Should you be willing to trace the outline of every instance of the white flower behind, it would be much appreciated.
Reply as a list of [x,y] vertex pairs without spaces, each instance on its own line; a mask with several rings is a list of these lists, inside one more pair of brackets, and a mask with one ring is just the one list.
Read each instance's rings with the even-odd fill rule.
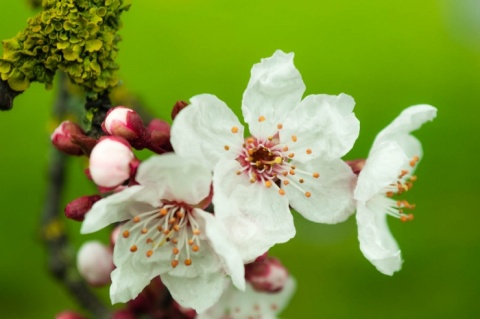
[[230,284],[220,299],[216,304],[204,312],[197,315],[196,319],[249,319],[253,318],[272,319],[278,319],[277,315],[286,307],[294,293],[296,288],[296,284],[294,279],[290,277],[281,291],[274,293],[256,292],[248,282],[245,291],[240,291]]
[[353,174],[349,168],[340,158],[350,150],[359,133],[359,123],[353,112],[354,101],[349,95],[309,95],[302,100],[305,87],[300,74],[293,64],[293,53],[287,54],[277,50],[272,57],[264,59],[252,68],[250,81],[243,96],[242,109],[243,115],[252,136],[244,138],[244,129],[235,115],[226,104],[213,95],[199,95],[191,98],[191,104],[180,112],[173,123],[171,137],[172,145],[178,154],[195,158],[214,170],[214,203],[216,215],[230,230],[238,247],[243,251],[245,261],[251,261],[277,243],[285,242],[294,236],[295,230],[289,205],[306,218],[315,222],[334,223],[344,221],[354,210],[352,191]]
[[409,133],[418,129],[426,122],[435,119],[437,110],[433,107],[428,105],[418,105],[407,108],[389,125],[377,135],[365,164],[358,177],[358,181],[354,193],[354,197],[357,202],[357,212],[356,216],[358,227],[358,235],[360,243],[360,248],[365,257],[383,274],[390,275],[401,269],[402,261],[401,252],[388,227],[386,217],[388,215],[398,218],[403,221],[413,220],[413,215],[406,212],[416,206],[403,199],[393,199],[392,197],[403,194],[411,188],[417,177],[412,173],[423,154],[420,142]]
[[227,232],[212,214],[202,210],[202,203],[209,195],[211,183],[211,172],[193,159],[182,158],[173,154],[154,156],[139,165],[136,179],[140,185],[133,186],[97,202],[86,215],[80,232],[85,233],[94,232],[114,222],[126,221],[116,242],[114,253],[114,262],[117,268],[112,272],[111,299],[113,303],[124,302],[135,298],[152,279],[159,275],[173,297],[180,305],[200,311],[207,309],[218,300],[223,291],[227,273],[231,278],[234,285],[244,290],[244,269],[241,256],[228,239]]

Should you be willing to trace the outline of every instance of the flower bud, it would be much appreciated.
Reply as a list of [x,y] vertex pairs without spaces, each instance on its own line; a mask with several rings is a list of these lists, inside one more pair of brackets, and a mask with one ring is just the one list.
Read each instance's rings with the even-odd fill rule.
[[354,174],[358,175],[366,164],[366,160],[364,159],[355,159],[357,160],[346,161],[346,162],[351,168]]
[[120,106],[110,110],[107,114],[106,118],[102,125],[105,132],[111,135],[122,137],[129,141],[132,141],[137,139],[143,137],[145,129],[141,118],[138,113],[131,109]]
[[84,131],[76,124],[69,121],[64,121],[57,127],[51,135],[51,140],[53,145],[59,150],[69,155],[79,156],[84,154],[84,153],[81,147],[73,142],[72,143],[72,138],[76,136],[85,136]]
[[171,113],[171,117],[173,121],[175,118],[181,110],[185,108],[188,104],[187,102],[183,101],[179,100],[181,101],[177,101],[173,107]]
[[113,313],[112,318],[113,319],[135,319],[137,318],[135,314],[128,309],[120,309],[122,310],[117,310]]
[[94,203],[101,199],[102,197],[98,195],[92,195],[88,196],[83,196],[76,199],[70,202],[65,208],[65,217],[78,221],[84,221],[84,215],[90,210]]
[[83,244],[77,255],[77,267],[79,272],[88,283],[93,286],[102,286],[110,283],[110,273],[114,270],[113,257],[111,250],[97,241],[90,241]]
[[159,154],[167,152],[174,151],[170,143],[170,126],[167,122],[157,119],[153,119],[149,124],[147,128],[147,132],[148,138],[147,148]]
[[131,163],[137,162],[128,142],[122,138],[118,137],[105,137],[94,147],[90,155],[89,168],[89,173],[93,181],[100,187],[111,188],[118,186],[131,177]]
[[55,319],[84,319],[86,318],[72,311],[65,311],[56,315]]
[[274,258],[269,257],[259,262],[254,262],[250,264],[245,265],[245,277],[248,282],[252,285],[254,289],[260,292],[266,292],[270,293],[277,292],[282,290],[289,276],[288,272],[284,266],[280,262],[280,261]]

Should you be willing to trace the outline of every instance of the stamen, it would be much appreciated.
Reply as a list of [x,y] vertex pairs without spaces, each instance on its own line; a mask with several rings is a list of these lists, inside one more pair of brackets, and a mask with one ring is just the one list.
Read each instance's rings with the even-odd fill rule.
[[238,127],[234,126],[231,128],[231,132],[234,133],[238,133]]
[[153,254],[153,250],[148,250],[146,254],[147,257],[151,257]]
[[299,179],[300,184],[301,183],[304,183],[304,179],[300,178],[302,179]]
[[138,248],[137,247],[136,245],[132,245],[130,248],[131,253],[132,252],[136,252]]
[[315,174],[314,172],[312,176],[317,179],[318,177],[319,179],[320,174],[317,172],[315,172]]
[[277,127],[279,130],[283,128],[283,125],[282,124],[278,124]]
[[258,119],[259,122],[261,122],[265,121],[265,118],[262,114]]
[[130,234],[131,233],[127,230],[125,230],[122,235],[123,235],[124,238],[128,238]]
[[190,266],[192,264],[192,260],[190,259],[186,259],[184,262],[184,263],[186,266]]
[[289,159],[290,158],[293,158],[295,154],[293,153],[292,153],[288,154]]
[[291,138],[293,142],[297,142],[297,137],[294,135],[292,135]]
[[306,153],[310,155],[311,153],[312,155],[312,150],[311,149],[307,149],[306,152]]
[[133,222],[136,223],[140,222],[140,217],[139,216],[135,216],[133,219]]
[[308,198],[311,197],[311,193],[309,192],[305,192],[305,196]]
[[172,251],[173,254],[176,255],[179,253],[179,249],[176,247],[174,247]]
[[268,188],[270,188],[272,185],[271,181],[267,180],[266,182],[265,180],[265,186]]
[[284,180],[283,183],[285,186],[289,184],[289,181],[288,180]]
[[279,189],[279,191],[278,191],[280,195],[283,195],[281,196],[285,195],[285,191],[283,189]]
[[168,212],[168,210],[164,208],[163,207],[160,211],[160,215],[162,216],[166,216]]
[[192,247],[193,252],[194,251],[195,252],[199,251],[199,246],[195,245]]
[[172,260],[171,262],[171,266],[174,268],[176,268],[177,264],[178,266],[179,261],[177,260]]
[[148,231],[148,229],[147,228],[143,228],[141,231],[142,234],[146,234]]
[[227,152],[230,148],[228,145],[225,145],[224,148]]

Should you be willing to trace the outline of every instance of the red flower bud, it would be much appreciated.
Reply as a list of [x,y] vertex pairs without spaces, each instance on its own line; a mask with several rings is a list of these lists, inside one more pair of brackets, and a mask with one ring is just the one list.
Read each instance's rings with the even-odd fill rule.
[[83,196],[76,199],[70,202],[65,208],[65,217],[78,221],[83,221],[86,213],[90,210],[94,203],[101,199],[102,197],[98,195],[92,195],[88,196]]
[[138,113],[131,109],[120,106],[110,110],[107,114],[106,118],[102,125],[103,130],[107,133],[111,135],[122,137],[131,142],[143,137],[145,129],[141,118]]
[[254,289],[260,292],[268,292],[272,293],[282,290],[289,276],[288,272],[284,266],[275,258],[268,257],[261,262],[255,262],[245,265],[245,277],[248,282],[250,282]]
[[86,318],[72,311],[65,311],[56,315],[55,319],[84,319]]
[[171,113],[171,117],[173,121],[175,118],[181,110],[188,106],[188,103],[180,100],[181,101],[177,101],[173,107]]
[[84,154],[84,153],[81,147],[73,142],[72,138],[79,136],[85,136],[84,131],[76,124],[69,121],[64,121],[57,127],[51,135],[51,140],[53,145],[59,150],[69,155],[79,156]]
[[147,128],[147,132],[148,138],[147,148],[159,154],[174,151],[170,143],[170,126],[167,122],[157,119],[153,119],[149,124]]

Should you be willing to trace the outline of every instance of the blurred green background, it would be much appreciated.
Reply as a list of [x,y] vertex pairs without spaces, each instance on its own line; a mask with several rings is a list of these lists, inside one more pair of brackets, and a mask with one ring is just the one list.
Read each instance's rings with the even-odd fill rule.
[[[357,102],[355,112],[361,123],[361,135],[347,159],[365,157],[377,132],[390,122],[401,110],[413,104],[428,103],[438,107],[438,118],[415,134],[423,141],[425,155],[417,171],[419,180],[407,199],[417,204],[415,221],[407,224],[391,219],[391,228],[402,249],[405,262],[402,271],[390,277],[378,273],[359,251],[355,220],[332,226],[314,224],[296,217],[298,235],[288,243],[274,248],[272,254],[279,256],[298,281],[298,291],[282,318],[480,318],[480,252],[479,169],[476,163],[480,144],[480,2],[473,0],[403,0],[379,1],[375,0],[297,1],[274,0],[145,0],[134,1],[130,11],[124,14],[119,58],[122,79],[128,89],[138,94],[157,116],[167,119],[174,102],[201,93],[215,94],[238,112],[252,65],[278,49],[295,53],[295,62],[307,86],[307,93],[351,94]],[[56,313],[76,306],[63,289],[46,273],[46,255],[39,239],[38,222],[44,197],[50,133],[53,129],[50,118],[54,91],[45,92],[42,85],[36,84],[16,100],[14,110],[0,114],[1,177],[0,268],[0,318],[53,318]],[[25,1],[2,0],[0,14],[0,40],[12,37],[26,25],[26,20],[32,13]],[[94,193],[94,187],[81,176],[85,161],[75,160],[69,164],[69,181],[64,203],[81,195]],[[79,236],[79,224],[67,221],[77,245],[96,236],[106,241],[109,235]],[[107,289],[100,292],[106,298]]]

